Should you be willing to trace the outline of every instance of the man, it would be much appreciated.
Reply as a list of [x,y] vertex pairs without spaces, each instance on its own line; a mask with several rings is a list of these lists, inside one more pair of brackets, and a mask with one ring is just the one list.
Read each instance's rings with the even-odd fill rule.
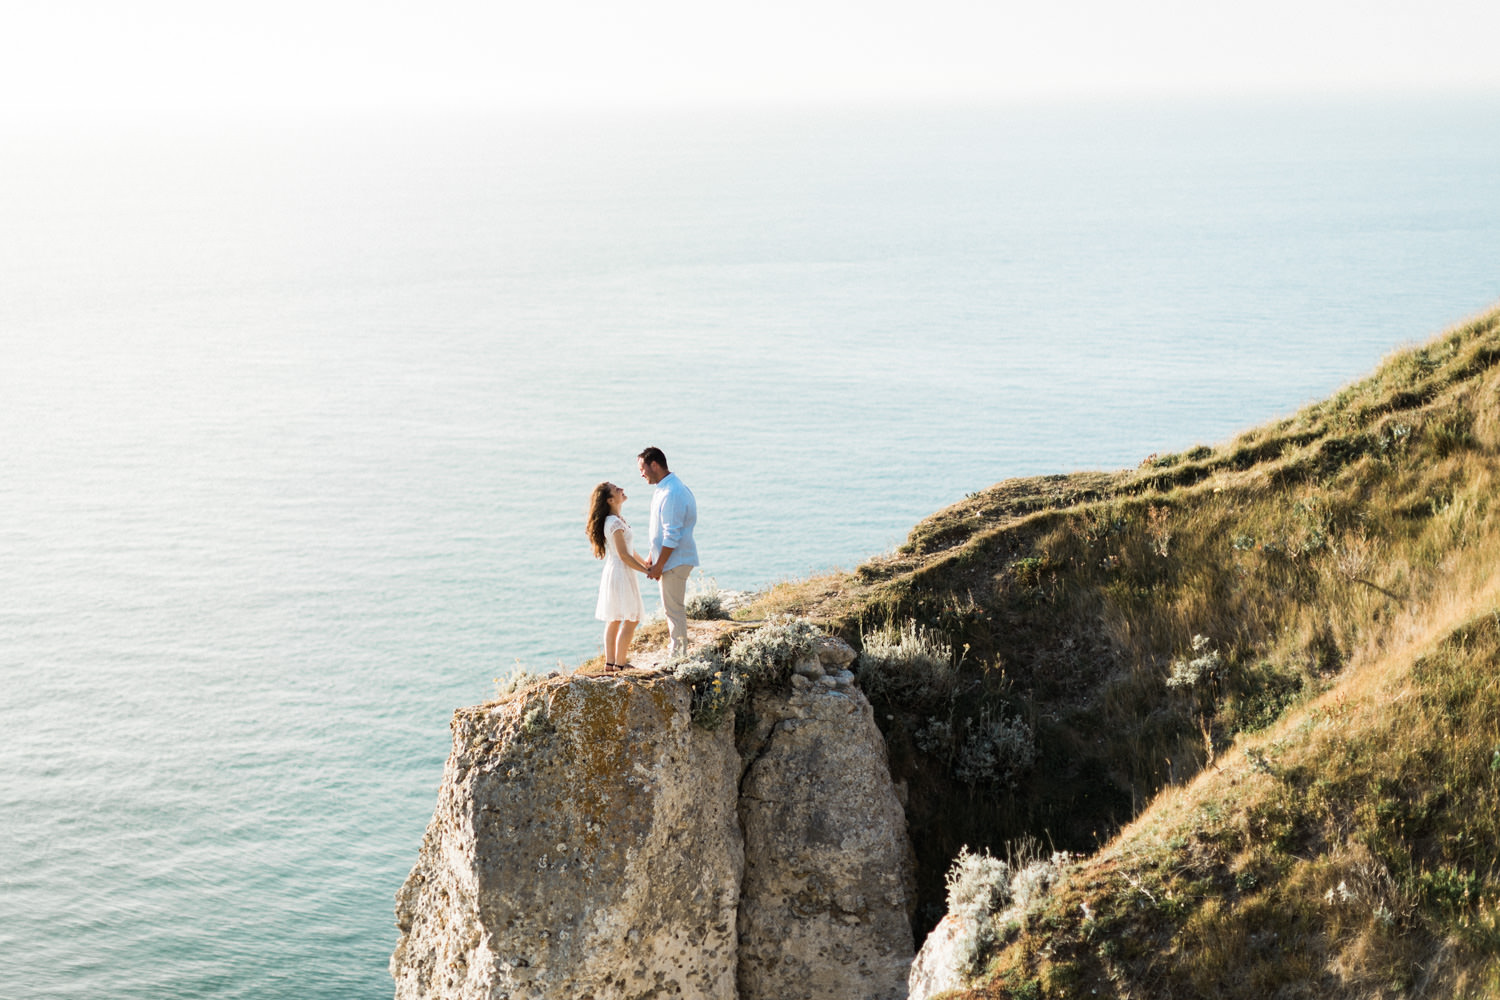
[[686,655],[688,640],[685,600],[687,581],[693,567],[698,565],[698,555],[692,534],[696,521],[696,504],[693,494],[675,474],[669,471],[664,453],[657,447],[648,447],[638,455],[638,464],[642,477],[655,487],[650,512],[650,552],[647,577],[659,581],[661,598],[669,629],[671,658]]

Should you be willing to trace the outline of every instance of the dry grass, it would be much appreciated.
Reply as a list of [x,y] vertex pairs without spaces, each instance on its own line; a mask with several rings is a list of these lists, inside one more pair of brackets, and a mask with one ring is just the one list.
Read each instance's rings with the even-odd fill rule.
[[[1019,983],[1038,982],[1040,996],[1089,995],[1078,982],[1109,996],[1493,997],[1500,983],[1500,720],[1500,595],[1491,587],[1442,609],[1450,617],[1441,635],[1421,634],[1348,671],[1321,696],[1258,737],[1243,741],[1231,759],[1183,786],[1169,789],[1076,873],[1068,888],[1050,900],[1043,931],[1011,945],[994,959],[991,981],[972,996],[1005,996]],[[1074,985],[1049,991],[1045,983]]]
[[[1500,313],[1493,312],[1420,348],[1391,356],[1373,375],[1325,401],[1224,444],[1149,459],[1137,469],[1006,482],[976,494],[916,526],[903,550],[862,567],[782,592],[775,609],[811,615],[856,644],[862,634],[909,620],[939,631],[964,658],[948,707],[875,701],[897,773],[912,789],[909,813],[926,903],[919,932],[941,913],[941,875],[961,845],[994,847],[1031,832],[1069,850],[1090,852],[1120,834],[1096,860],[1096,893],[1007,948],[987,994],[1074,995],[1070,975],[1121,996],[1500,996],[1498,866],[1496,814],[1500,708],[1490,700],[1497,663],[1490,622],[1500,538],[1495,498],[1500,456]],[[954,728],[983,712],[1023,718],[1037,734],[1037,767],[1013,791],[975,792],[918,738],[943,711]],[[1194,636],[1205,636],[1223,663],[1194,684],[1168,687],[1172,663],[1193,656]],[[1099,916],[1084,929],[1078,906],[1086,901]]]

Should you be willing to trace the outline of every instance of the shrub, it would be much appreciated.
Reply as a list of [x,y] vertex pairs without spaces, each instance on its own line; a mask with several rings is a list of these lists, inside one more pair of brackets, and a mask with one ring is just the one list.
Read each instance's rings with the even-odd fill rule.
[[722,596],[714,579],[708,579],[687,596],[685,607],[687,617],[696,620],[718,620],[728,617],[724,610]]
[[690,657],[676,661],[673,665],[673,676],[678,680],[691,685],[697,685],[711,680],[713,676],[726,668],[725,661],[720,653],[712,649],[705,649]]
[[1041,557],[1030,556],[1017,559],[1009,563],[1007,567],[1019,584],[1026,587],[1035,587],[1040,585],[1044,573],[1050,568],[1047,560]]
[[1484,882],[1478,875],[1448,864],[1434,870],[1421,872],[1416,881],[1418,892],[1423,902],[1432,908],[1451,911],[1460,910],[1479,903]]
[[1021,719],[993,719],[985,712],[976,720],[971,722],[966,740],[958,752],[954,773],[959,780],[973,786],[1014,787],[1019,777],[1031,769],[1036,759],[1034,735],[1030,727]]
[[899,629],[892,625],[873,633],[862,635],[862,649],[856,667],[861,688],[873,699],[931,701],[950,696],[957,681],[957,669],[953,661],[952,647],[939,633],[928,630],[911,620]]
[[698,620],[717,620],[727,617],[724,613],[721,596],[716,592],[711,594],[701,594],[692,596],[686,603],[686,616],[691,619]]
[[1023,912],[1042,900],[1060,879],[1071,856],[1066,852],[1054,852],[1049,858],[1037,858],[1015,869],[1010,884],[1010,909]]
[[946,876],[948,913],[959,922],[955,948],[963,973],[971,976],[982,967],[986,953],[1000,940],[1000,927],[1022,920],[1030,908],[1039,903],[1060,879],[1071,856],[1065,852],[1056,852],[1045,858],[1036,856],[1035,841],[1027,841],[1011,849],[1012,864],[985,853],[976,853],[963,846]]
[[986,853],[972,853],[964,846],[946,876],[948,913],[957,919],[959,926],[955,941],[955,950],[961,972],[971,976],[980,968],[985,954],[996,942],[994,916],[1009,900],[1009,868],[1006,863]]
[[925,753],[932,754],[950,751],[954,741],[953,725],[948,721],[932,719],[913,734],[913,740],[918,749]]
[[1192,639],[1193,657],[1173,660],[1171,664],[1171,673],[1166,682],[1166,686],[1174,688],[1180,687],[1193,688],[1200,684],[1215,681],[1221,677],[1223,669],[1223,659],[1218,651],[1210,648],[1210,640],[1204,635],[1194,635]]
[[692,716],[696,724],[711,731],[717,729],[744,699],[746,693],[741,678],[732,671],[727,669],[716,672],[704,683],[694,687]]
[[545,705],[539,704],[532,707],[524,716],[521,727],[522,734],[531,738],[535,738],[547,731],[549,721]]
[[753,687],[769,686],[786,680],[797,662],[815,653],[823,632],[806,620],[784,615],[769,618],[766,624],[736,639],[729,650],[728,662]]
[[547,672],[533,671],[518,661],[512,672],[506,676],[493,678],[495,686],[495,700],[503,700],[523,689],[543,680],[558,676],[556,671]]
[[1004,861],[992,856],[986,851],[982,853],[971,852],[965,844],[946,876],[948,912],[955,915],[981,914],[988,915],[996,912],[1009,901],[1009,867]]
[[715,731],[755,690],[774,686],[785,681],[798,661],[814,654],[823,633],[808,621],[787,616],[773,616],[766,624],[736,639],[726,656],[714,650],[705,650],[674,664],[673,676],[693,688],[692,720],[702,728]]

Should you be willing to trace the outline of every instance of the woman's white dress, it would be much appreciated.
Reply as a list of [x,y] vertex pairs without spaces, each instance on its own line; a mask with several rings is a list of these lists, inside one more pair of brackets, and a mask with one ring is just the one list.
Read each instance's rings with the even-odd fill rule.
[[633,551],[633,535],[628,523],[616,515],[609,515],[604,524],[605,548],[604,564],[595,617],[606,622],[621,620],[639,622],[644,616],[644,609],[635,572],[625,565],[617,552],[614,534],[623,530],[626,551]]

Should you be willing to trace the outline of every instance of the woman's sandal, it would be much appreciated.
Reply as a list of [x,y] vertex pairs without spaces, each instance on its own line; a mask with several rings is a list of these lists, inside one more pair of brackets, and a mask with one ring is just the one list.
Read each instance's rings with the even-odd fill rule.
[[604,671],[607,673],[612,673],[617,672],[622,668],[613,663],[607,662],[604,665]]

